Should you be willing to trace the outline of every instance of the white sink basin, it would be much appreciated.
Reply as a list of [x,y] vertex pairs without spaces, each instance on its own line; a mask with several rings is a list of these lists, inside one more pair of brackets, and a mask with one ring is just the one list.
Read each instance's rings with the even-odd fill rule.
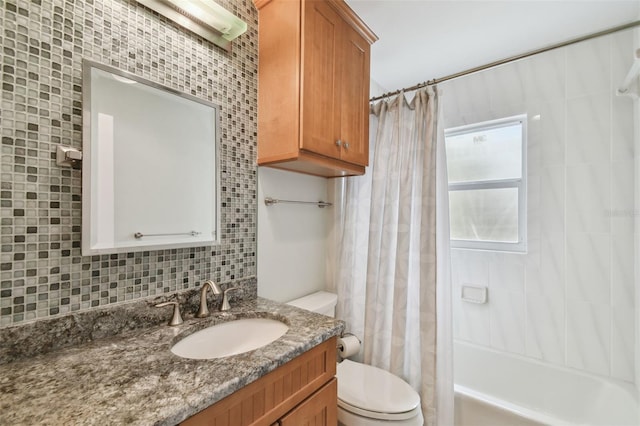
[[287,332],[288,326],[280,321],[264,318],[245,318],[231,321],[215,325],[196,332],[177,342],[171,349],[174,354],[184,358],[195,359],[210,359],[236,355],[262,347],[276,340]]

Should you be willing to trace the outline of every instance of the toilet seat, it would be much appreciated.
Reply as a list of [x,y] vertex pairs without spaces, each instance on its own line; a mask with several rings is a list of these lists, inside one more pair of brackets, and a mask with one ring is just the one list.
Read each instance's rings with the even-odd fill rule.
[[388,421],[396,421],[407,420],[416,417],[419,413],[419,406],[410,411],[401,413],[387,413],[364,410],[360,408],[351,405],[343,401],[338,398],[338,407],[353,414],[369,419],[374,419]]
[[384,420],[402,420],[411,418],[417,415],[420,409],[420,398],[413,388],[400,378],[382,369],[344,359],[337,367],[338,387],[338,406],[352,413],[368,418]]

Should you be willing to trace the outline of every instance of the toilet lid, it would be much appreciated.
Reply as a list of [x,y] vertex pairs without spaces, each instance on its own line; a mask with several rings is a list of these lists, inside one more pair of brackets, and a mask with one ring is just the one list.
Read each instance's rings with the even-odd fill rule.
[[394,414],[409,412],[420,405],[420,398],[413,388],[399,377],[379,368],[347,360],[343,360],[337,367],[338,389],[338,398],[347,404],[354,407],[371,412]]

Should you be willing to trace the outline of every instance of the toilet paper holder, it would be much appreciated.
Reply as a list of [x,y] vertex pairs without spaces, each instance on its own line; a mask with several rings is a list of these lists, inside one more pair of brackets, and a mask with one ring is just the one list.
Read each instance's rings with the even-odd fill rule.
[[351,333],[343,333],[341,337],[338,338],[337,343],[337,354],[338,359],[345,359],[358,354],[361,349],[361,342],[359,338],[355,335]]
[[342,333],[340,337],[337,342],[337,349],[340,350],[344,350],[343,344],[342,343],[340,339],[348,337],[355,337],[361,345],[362,342],[355,334],[346,332],[348,333]]

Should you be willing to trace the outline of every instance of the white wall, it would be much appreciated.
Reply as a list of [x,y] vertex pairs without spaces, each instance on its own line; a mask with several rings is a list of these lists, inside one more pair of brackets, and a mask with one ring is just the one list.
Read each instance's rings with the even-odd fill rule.
[[267,207],[264,203],[264,197],[270,197],[279,199],[312,201],[327,200],[327,179],[263,167],[258,167],[258,236],[257,247],[258,295],[275,301],[284,302],[325,288],[325,256],[327,229],[327,222],[330,217],[330,208],[322,209],[312,205],[280,204]]
[[384,88],[376,81],[372,79],[371,78],[370,85],[370,97],[372,98],[381,95],[389,91]]
[[[332,273],[332,247],[334,246],[333,221],[337,213],[335,209],[339,206],[322,209],[313,206],[284,204],[266,207],[264,203],[265,197],[295,200],[324,200],[336,203],[334,184],[339,187],[340,179],[327,179],[279,170],[266,167],[258,167],[258,266],[258,292],[259,296],[282,302],[287,301],[320,290],[334,291],[327,275]],[[371,79],[370,88],[371,97],[380,95],[388,91]]]
[[557,50],[442,84],[445,126],[451,127],[525,113],[529,120],[527,156],[528,177],[528,253],[522,254],[452,249],[454,295],[460,295],[460,285],[466,284],[489,287],[489,302],[483,306],[454,300],[454,333],[457,338],[500,350],[631,382],[635,381],[634,220],[634,168],[633,111],[631,99],[614,95],[614,88],[624,77],[631,63],[633,48],[632,31],[627,31]]

